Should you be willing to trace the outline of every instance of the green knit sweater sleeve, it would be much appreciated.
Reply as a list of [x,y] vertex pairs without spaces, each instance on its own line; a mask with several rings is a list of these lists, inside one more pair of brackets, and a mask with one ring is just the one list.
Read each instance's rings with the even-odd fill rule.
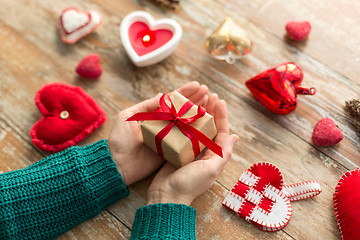
[[153,204],[138,209],[136,213],[130,240],[151,240],[155,239],[162,240],[189,240],[196,239],[195,230],[196,210],[189,206],[181,204]]
[[26,168],[6,173],[0,175],[0,239],[54,239],[80,223],[95,216],[108,206],[129,194],[128,190],[125,185],[109,152],[106,140],[102,140],[85,147],[74,147],[48,157]]

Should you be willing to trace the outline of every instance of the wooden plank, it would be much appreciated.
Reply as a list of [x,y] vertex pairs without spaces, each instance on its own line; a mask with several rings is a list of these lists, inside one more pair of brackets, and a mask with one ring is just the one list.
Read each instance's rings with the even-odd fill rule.
[[[335,3],[324,0],[313,2],[304,2],[293,0],[284,2],[280,1],[251,1],[222,0],[217,1],[231,12],[245,17],[255,24],[264,29],[281,40],[285,40],[284,45],[287,51],[296,51],[295,48],[322,62],[348,78],[352,79],[357,84],[359,84],[358,76],[360,72],[358,68],[360,50],[358,43],[360,40],[359,14],[360,2],[356,1],[347,0],[340,3]],[[286,41],[285,34],[285,24],[289,21],[305,21],[309,21],[312,25],[312,30],[308,41],[301,43],[290,41]]]
[[[90,3],[71,2],[85,9],[93,8],[98,9],[105,14],[104,23],[96,32],[75,45],[67,45],[60,42],[55,27],[55,22],[59,12],[70,3],[65,1],[58,4],[41,1],[28,2],[24,0],[16,3],[8,0],[0,10],[0,41],[5,43],[0,49],[1,54],[0,63],[6,69],[0,76],[5,84],[0,86],[0,92],[3,98],[0,102],[0,113],[23,138],[29,140],[28,131],[39,116],[31,98],[44,82],[62,81],[81,86],[103,106],[110,119],[105,126],[93,134],[81,144],[85,144],[107,136],[115,116],[118,111],[153,95],[159,91],[168,91],[194,79],[206,84],[228,102],[229,108],[231,130],[240,135],[241,139],[234,152],[233,158],[222,175],[218,178],[220,185],[216,185],[194,203],[200,219],[197,224],[199,238],[208,239],[223,231],[221,237],[235,236],[249,233],[252,238],[285,238],[292,237],[301,239],[318,238],[336,239],[338,235],[332,210],[331,195],[339,177],[343,172],[359,165],[359,138],[354,129],[354,121],[341,109],[345,100],[358,96],[359,88],[357,82],[338,73],[333,65],[308,53],[284,46],[283,40],[249,18],[240,16],[231,9],[231,5],[222,5],[215,1],[182,1],[183,10],[176,12],[164,12],[147,1],[133,2],[94,1]],[[270,161],[278,165],[283,172],[288,183],[312,179],[322,181],[324,192],[315,199],[293,203],[294,215],[288,227],[278,234],[270,235],[254,228],[248,231],[249,225],[244,221],[231,218],[230,227],[215,223],[228,221],[229,216],[216,217],[214,222],[210,222],[208,212],[215,216],[222,213],[219,203],[227,190],[231,188],[240,174],[253,163],[260,161]],[[136,69],[128,60],[121,45],[117,32],[121,18],[129,12],[138,9],[145,9],[156,17],[169,16],[179,21],[185,29],[183,40],[173,55],[163,63],[147,68]],[[254,99],[244,85],[247,79],[271,66],[289,60],[295,61],[301,65],[305,73],[304,84],[316,86],[320,90],[314,97],[300,97],[297,109],[293,114],[286,116],[278,116],[270,113]],[[255,44],[253,53],[232,66],[212,59],[207,54],[202,45],[205,39],[221,20],[212,16],[232,16],[241,26],[246,27]],[[313,127],[319,117],[330,116],[338,121],[345,134],[345,140],[334,148],[313,148],[310,138]],[[146,191],[150,178],[131,187],[132,194],[109,209],[127,226],[131,226],[136,209],[145,204]],[[99,52],[105,61],[104,74],[99,81],[87,82],[77,78],[73,71],[78,61],[92,51]],[[304,222],[310,216],[327,226],[319,231],[319,224],[306,226],[307,232],[303,232]],[[9,12],[22,10],[22,5],[27,7],[33,14],[30,18],[8,14]],[[210,230],[217,225],[217,231]],[[240,227],[233,232],[232,228]],[[341,91],[341,95],[333,94]]]
[[0,164],[0,173],[2,173],[24,168],[39,160],[43,158],[43,155],[35,149],[35,148],[28,144],[15,132],[13,130],[3,119],[0,119]]
[[[318,148],[348,168],[353,168],[359,163],[357,157],[359,150],[355,150],[359,139],[354,132],[354,122],[344,113],[343,106],[345,100],[356,97],[360,89],[357,85],[349,87],[350,81],[318,62],[301,53],[295,55],[291,53],[284,52],[283,42],[275,38],[244,19],[234,15],[221,8],[218,3],[197,1],[197,4],[185,5],[181,13],[170,15],[185,25],[184,42],[191,42],[191,44],[180,44],[174,54],[178,58],[172,57],[163,63],[166,73],[161,73],[162,67],[157,65],[149,70],[159,77],[162,82],[162,75],[173,77],[174,70],[184,69],[183,64],[178,62],[179,58],[186,63],[189,72],[193,73],[195,69],[210,79],[204,82],[209,85],[209,80],[216,81],[210,84],[212,89],[219,90],[215,85],[221,86],[237,95],[249,105],[262,112],[302,138],[309,142],[313,126],[322,117],[328,116],[334,118],[337,122],[341,123],[347,140],[343,141],[343,148],[338,148],[339,153],[332,148]],[[270,113],[250,95],[244,84],[247,79],[273,65],[290,60],[295,61],[301,65],[305,73],[306,85],[318,87],[318,94],[312,97],[299,97],[299,105],[296,111],[297,115],[279,116]],[[205,32],[207,25],[211,24],[215,28],[218,23],[213,20],[213,15],[226,15],[230,15],[237,21],[247,25],[251,29],[250,33],[256,34],[252,38],[258,40],[255,43],[257,47],[250,57],[233,66],[214,60],[208,57],[202,45],[203,41],[207,36]],[[111,11],[117,14],[136,7],[130,4],[115,4],[107,0],[105,5],[107,12]],[[144,68],[137,71],[136,75],[140,76],[147,84],[141,84],[143,92],[153,90],[154,85],[162,87],[162,83],[150,84],[147,76],[149,69]],[[191,17],[200,15],[203,17],[194,19],[202,22],[191,22]],[[204,5],[215,12],[203,11]],[[156,16],[152,9],[145,8]],[[334,79],[330,85],[328,79]],[[341,95],[333,95],[337,92],[341,92]],[[172,80],[167,80],[170,86]],[[271,45],[267,44],[269,40]]]
[[131,233],[129,229],[122,224],[107,211],[103,211],[97,216],[77,226],[70,231],[57,238],[57,240],[74,240],[95,239],[130,239]]

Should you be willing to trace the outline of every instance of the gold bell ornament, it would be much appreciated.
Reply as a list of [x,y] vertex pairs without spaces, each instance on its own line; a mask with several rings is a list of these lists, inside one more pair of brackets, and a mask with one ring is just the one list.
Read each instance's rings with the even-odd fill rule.
[[250,53],[252,49],[252,41],[247,35],[245,31],[237,25],[235,23],[231,18],[226,18],[219,26],[207,39],[205,43],[205,46],[209,53],[215,58],[220,60],[224,60],[230,64],[234,64],[236,60]]

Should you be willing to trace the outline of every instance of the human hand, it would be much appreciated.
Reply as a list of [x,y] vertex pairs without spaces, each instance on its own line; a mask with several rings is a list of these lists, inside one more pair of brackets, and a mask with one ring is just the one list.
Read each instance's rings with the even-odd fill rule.
[[177,169],[169,163],[166,163],[159,171],[153,180],[148,190],[148,204],[165,203],[174,203],[190,205],[195,198],[210,188],[219,174],[224,168],[226,164],[231,157],[233,147],[239,139],[238,136],[234,135],[229,136],[228,119],[226,105],[225,101],[219,100],[216,94],[211,94],[208,99],[204,107],[205,107],[208,113],[214,116],[215,123],[218,133],[214,141],[219,145],[223,147],[223,158],[215,154],[209,149],[205,150],[204,154],[200,159],[190,163]]
[[[123,179],[126,186],[130,185],[146,177],[161,166],[164,162],[164,160],[149,148],[143,144],[143,138],[139,121],[125,121],[130,117],[136,113],[141,112],[153,112],[159,105],[159,100],[162,94],[159,94],[148,100],[139,103],[120,112],[110,133],[110,136],[108,140],[108,146],[111,154]],[[197,82],[192,82],[183,86],[176,90],[197,105],[202,105],[208,102],[208,89],[205,85],[201,85]]]

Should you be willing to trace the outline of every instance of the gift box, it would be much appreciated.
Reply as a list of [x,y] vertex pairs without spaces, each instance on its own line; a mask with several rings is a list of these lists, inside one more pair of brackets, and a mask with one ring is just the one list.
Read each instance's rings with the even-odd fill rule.
[[207,113],[204,108],[195,105],[179,93],[175,91],[169,95],[165,94],[161,97],[158,109],[152,113],[139,113],[128,119],[129,121],[138,120],[146,120],[141,124],[141,128],[145,145],[146,145],[176,167],[180,167],[193,161],[196,157],[206,146],[214,152],[222,157],[222,148],[211,140],[216,136],[217,132],[213,116]]

